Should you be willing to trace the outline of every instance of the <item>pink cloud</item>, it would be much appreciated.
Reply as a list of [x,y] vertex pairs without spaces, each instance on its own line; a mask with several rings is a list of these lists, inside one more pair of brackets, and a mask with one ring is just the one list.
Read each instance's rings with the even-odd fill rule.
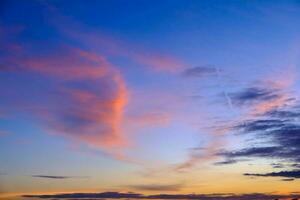
[[[71,17],[69,16],[62,15],[55,6],[48,3],[41,3],[48,9],[49,19],[48,23],[55,28],[66,37],[75,41],[88,48],[106,55],[109,56],[117,56],[124,57],[132,61],[145,67],[145,66],[156,71],[173,72],[177,72],[184,67],[185,63],[181,60],[173,56],[160,52],[156,50],[152,50],[143,46],[130,43],[132,42],[125,41],[115,36],[115,37],[100,30],[96,29],[96,30],[79,23]],[[59,21],[61,23],[56,23]]]
[[[85,144],[92,148],[105,149],[108,153],[121,160],[129,160],[123,154],[112,149],[128,146],[130,142],[125,136],[122,127],[124,120],[124,110],[128,103],[129,99],[128,89],[120,71],[109,60],[110,57],[123,57],[132,61],[143,67],[156,71],[163,72],[178,72],[184,65],[180,60],[169,55],[128,43],[98,32],[90,32],[75,23],[71,22],[67,17],[57,14],[55,9],[49,7],[51,12],[53,12],[52,24],[57,30],[60,33],[79,44],[81,48],[67,46],[67,45],[55,44],[46,48],[46,52],[36,50],[43,44],[26,44],[28,46],[10,45],[7,57],[1,59],[5,65],[1,69],[13,73],[35,75],[40,75],[51,87],[51,92],[45,91],[39,94],[32,94],[33,99],[46,99],[46,101],[37,102],[30,99],[15,100],[11,101],[16,105],[14,109],[34,115],[49,132],[66,137],[77,143]],[[150,113],[142,116],[137,123],[146,125],[155,123],[162,124],[168,124],[170,116],[164,114]],[[57,20],[61,21],[58,25]]]
[[176,72],[181,71],[184,65],[183,62],[176,58],[167,55],[159,54],[152,52],[143,51],[137,48],[136,49],[134,48],[130,51],[121,49],[120,47],[119,52],[119,54],[122,55],[126,56],[130,58],[136,62],[140,64],[145,65],[149,67],[151,67],[155,70],[159,71],[172,72]]
[[63,80],[86,79],[84,80],[95,79],[100,78],[107,74],[106,70],[111,67],[104,57],[85,51],[76,48],[64,47],[59,47],[64,49],[63,51],[59,51],[55,53],[50,55],[40,56],[35,55],[31,57],[27,56],[20,59],[17,64],[22,68],[26,70],[34,71],[40,73],[44,75],[57,77]]
[[263,114],[276,108],[282,107],[289,103],[289,98],[290,100],[291,96],[287,91],[288,89],[292,87],[296,80],[296,71],[295,67],[291,66],[286,68],[282,71],[281,72],[276,74],[272,74],[272,77],[267,77],[265,81],[265,86],[271,90],[276,91],[278,91],[278,97],[272,99],[268,101],[264,101],[257,104],[252,108],[251,107],[252,111],[250,114],[254,115],[258,115]]
[[125,105],[126,107],[128,97],[127,90],[122,79],[115,74],[112,74],[112,79],[107,79],[108,83],[114,85],[114,88],[103,93],[100,91],[89,91],[77,89],[68,89],[62,92],[62,96],[67,99],[68,105],[60,108],[54,112],[50,111],[47,118],[48,124],[58,133],[77,141],[86,143],[91,147],[99,148],[116,147],[124,146],[127,142],[126,142],[121,129],[121,125],[123,118],[123,112]]
[[[128,100],[128,90],[120,72],[101,55],[79,49],[66,46],[60,46],[52,52],[42,55],[36,55],[32,52],[33,56],[27,56],[24,54],[8,57],[8,61],[7,66],[14,66],[6,69],[12,73],[25,74],[40,74],[44,81],[50,85],[52,93],[47,91],[36,94],[32,93],[33,99],[46,99],[46,101],[37,102],[30,99],[32,98],[24,99],[17,107],[20,111],[35,115],[40,122],[50,132],[55,134],[62,135],[77,143],[85,144],[92,148],[105,149],[121,147],[126,145],[127,141],[124,136],[121,127],[123,119],[123,112]],[[32,91],[26,91],[28,94]]]
[[[118,39],[98,31],[82,31],[80,32],[76,30],[89,30],[86,28],[84,28],[80,25],[72,23],[70,19],[63,16],[55,16],[59,19],[65,21],[65,23],[69,25],[68,27],[55,24],[56,27],[63,33],[69,37],[78,41],[85,45],[94,50],[103,52],[105,54],[112,56],[118,56],[127,58],[136,63],[153,70],[161,72],[169,72],[173,73],[182,70],[185,65],[183,61],[173,56],[153,50],[124,41]],[[71,23],[74,26],[70,26]]]

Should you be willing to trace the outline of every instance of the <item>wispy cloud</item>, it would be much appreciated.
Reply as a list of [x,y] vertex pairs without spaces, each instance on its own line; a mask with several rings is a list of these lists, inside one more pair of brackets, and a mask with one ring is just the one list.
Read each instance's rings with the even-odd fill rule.
[[157,111],[153,110],[155,111],[141,112],[132,114],[129,116],[128,117],[127,121],[132,124],[137,126],[156,125],[166,125],[170,123],[172,117],[170,113],[161,111]]
[[[217,128],[210,131],[209,133],[214,139],[204,147],[198,147],[190,149],[189,150],[188,158],[183,162],[178,164],[174,166],[175,171],[179,172],[183,172],[191,169],[201,162],[206,162],[214,160],[218,157],[217,153],[219,152],[219,147],[224,145],[223,135],[227,133],[231,129],[228,127],[217,127]],[[227,160],[223,162],[232,162],[232,159],[225,159]]]
[[133,185],[127,186],[130,188],[135,190],[150,191],[178,191],[183,188],[183,184],[143,184],[141,185]]
[[[76,27],[70,27],[70,25],[68,30],[65,30],[65,27],[61,28],[62,32],[63,32],[70,37],[82,41],[83,44],[88,46],[96,51],[104,52],[104,54],[111,56],[118,56],[126,58],[137,64],[139,66],[145,67],[153,71],[160,72],[165,72],[170,73],[179,72],[186,65],[183,61],[173,56],[169,55],[165,53],[160,53],[154,50],[148,49],[143,48],[137,45],[133,44],[110,37],[105,34],[98,31],[90,30],[92,31],[79,32],[75,30],[84,28],[81,26],[80,28]],[[75,31],[69,31],[73,29]]]
[[[48,3],[43,3],[48,9],[49,20],[52,25],[63,34],[69,38],[71,38],[76,41],[78,41],[83,45],[94,51],[100,52],[106,55],[116,57],[122,57],[130,60],[142,67],[145,67],[158,72],[165,72],[170,73],[179,72],[186,65],[182,60],[178,58],[163,52],[159,52],[158,50],[149,49],[137,44],[134,44],[116,37],[112,37],[110,34],[106,34],[100,30],[96,30],[79,23],[73,19],[69,16],[65,16],[61,14],[55,6]],[[58,20],[61,23],[57,23]]]
[[[223,136],[226,132],[230,131],[230,127],[219,125],[221,126],[209,128],[211,130],[206,129],[205,131],[213,138],[211,142],[205,146],[197,147],[190,149],[189,150],[187,159],[181,163],[178,164],[174,167],[175,171],[180,172],[188,170],[196,166],[200,162],[207,162],[212,160],[216,158],[216,154],[218,151],[219,146],[225,145],[224,144]],[[186,69],[182,72],[182,76],[188,78],[213,78],[218,85],[220,91],[222,91],[222,95],[224,98],[229,109],[229,113],[234,113],[234,111],[231,98],[224,86],[223,78],[221,72],[221,71],[218,67],[211,65],[205,66],[199,66]],[[231,160],[225,160],[224,164],[231,162],[236,162]],[[222,164],[221,161],[220,163],[216,163],[216,165]]]

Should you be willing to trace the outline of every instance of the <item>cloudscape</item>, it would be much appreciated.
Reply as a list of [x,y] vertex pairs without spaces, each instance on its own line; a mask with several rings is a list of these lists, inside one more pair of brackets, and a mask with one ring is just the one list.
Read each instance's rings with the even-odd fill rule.
[[0,5],[0,199],[11,200],[30,200],[47,199],[52,200],[149,199],[249,200],[300,199],[300,81],[300,2],[296,0],[230,0],[226,1],[214,0],[88,0],[1,0]]

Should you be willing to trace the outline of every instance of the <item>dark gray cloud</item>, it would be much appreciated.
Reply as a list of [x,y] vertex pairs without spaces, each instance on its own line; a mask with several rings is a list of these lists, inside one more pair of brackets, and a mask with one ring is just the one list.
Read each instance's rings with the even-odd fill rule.
[[252,176],[269,177],[278,177],[293,178],[297,179],[300,178],[300,170],[293,170],[291,171],[286,171],[274,172],[262,174],[252,173],[246,173],[243,175],[248,176]]
[[291,178],[288,178],[284,179],[280,179],[283,181],[294,181],[296,179]]
[[277,157],[281,149],[281,147],[275,146],[271,146],[269,147],[256,147],[248,148],[236,151],[232,151],[222,152],[217,155],[220,155],[225,157],[228,159],[238,158],[243,157],[276,157],[277,154]]
[[289,120],[298,118],[300,117],[299,108],[296,107],[298,106],[294,106],[291,110],[273,110],[266,113],[267,116],[268,114],[268,116],[277,118],[282,119],[289,119]]
[[[273,172],[262,174],[254,174],[246,173],[245,175],[262,177],[265,176],[283,177],[296,179],[300,177],[294,173],[298,171],[290,171],[299,169],[300,163],[300,103],[293,99],[289,99],[287,103],[277,107],[274,107],[273,109],[259,115],[253,116],[253,118],[238,122],[237,124],[231,127],[232,131],[240,135],[244,135],[251,138],[248,142],[248,147],[232,151],[225,151],[217,153],[226,160],[218,164],[233,164],[240,161],[243,159],[255,159],[260,158],[272,160],[276,162],[285,163],[280,165],[271,164],[272,168],[285,169],[285,171],[279,172]],[[251,103],[258,103],[265,102],[279,98],[281,98],[281,92],[276,90],[256,87],[253,87],[232,95],[232,101],[239,105],[243,105]]]
[[[291,167],[299,167],[300,159],[300,125],[294,124],[289,121],[272,121],[268,122],[264,121],[263,123],[259,120],[254,120],[253,122],[244,124],[238,127],[234,127],[245,134],[253,134],[261,139],[265,139],[269,144],[269,146],[259,146],[259,144],[255,144],[251,147],[229,152],[222,152],[218,154],[222,156],[229,160],[234,160],[240,158],[260,158],[279,159],[284,160],[288,162],[292,162]],[[283,166],[277,166],[278,168]]]
[[244,157],[248,156],[253,157],[262,157],[277,158],[284,159],[289,161],[293,161],[294,167],[299,166],[300,162],[300,115],[299,102],[295,105],[291,106],[286,106],[282,108],[277,108],[273,110],[263,114],[260,118],[251,120],[243,121],[231,128],[235,131],[237,131],[241,134],[245,134],[255,136],[259,139],[263,139],[268,142],[269,146],[259,146],[254,144],[254,146],[237,151],[233,152],[226,152],[222,154],[226,156],[224,157],[233,158]]
[[75,199],[79,200],[88,199],[100,199],[104,198],[109,199],[111,198],[116,199],[124,198],[137,199],[190,199],[213,200],[267,200],[285,198],[299,198],[300,196],[299,194],[281,195],[256,193],[236,195],[238,194],[167,194],[149,195],[145,195],[137,193],[130,193],[108,192],[102,193],[75,193],[65,194],[43,195],[24,195],[23,197],[31,198],[54,199]]
[[218,162],[216,162],[213,164],[218,166],[219,165],[226,165],[233,164],[239,162],[237,160],[229,159],[226,160]]
[[128,187],[136,190],[153,191],[179,191],[183,186],[183,184],[153,184],[147,185],[143,184],[145,185],[132,185]]
[[250,104],[259,102],[272,100],[277,98],[281,96],[280,95],[277,90],[267,88],[257,87],[250,87],[239,92],[233,93],[230,94],[231,99],[233,104],[240,105]]
[[135,193],[128,193],[110,192],[104,192],[102,193],[74,193],[62,194],[44,195],[23,195],[23,197],[32,198],[39,198],[48,199],[55,198],[59,199],[78,198],[118,198],[141,198],[142,196],[141,194]]
[[276,129],[281,128],[285,126],[287,121],[285,121],[281,119],[258,119],[254,120],[251,120],[245,121],[234,127],[233,128],[242,132],[245,133],[253,132],[258,131],[267,131]]
[[290,165],[290,167],[297,168],[299,168],[300,170],[300,163],[294,163]]
[[284,165],[280,163],[272,163],[271,166],[275,169],[280,169],[285,168],[285,165]]
[[53,179],[64,179],[79,178],[86,178],[88,177],[80,176],[60,176],[46,175],[32,175],[32,177],[37,178]]
[[286,120],[282,121],[269,120],[269,122],[265,121],[262,124],[260,120],[255,120],[251,122],[243,124],[236,128],[246,134],[251,134],[267,141],[271,146],[264,147],[258,146],[251,147],[236,151],[228,152],[224,152],[220,154],[223,155],[227,158],[231,158],[248,157],[255,157],[276,158],[294,162],[294,167],[300,163],[300,125],[295,123],[291,121]]
[[215,68],[210,66],[197,66],[195,67],[189,68],[183,71],[182,75],[185,77],[204,77],[213,75],[217,75],[217,72]]

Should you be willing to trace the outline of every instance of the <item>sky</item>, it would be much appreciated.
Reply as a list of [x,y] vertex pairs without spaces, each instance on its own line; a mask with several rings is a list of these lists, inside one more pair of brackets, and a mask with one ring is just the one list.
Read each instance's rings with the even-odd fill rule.
[[298,81],[300,70],[300,2],[289,0],[284,1],[276,0],[209,0],[164,0],[160,1],[138,0],[73,0],[2,0],[0,4],[0,199],[104,199],[117,198],[140,199],[253,199],[300,198],[300,85]]

